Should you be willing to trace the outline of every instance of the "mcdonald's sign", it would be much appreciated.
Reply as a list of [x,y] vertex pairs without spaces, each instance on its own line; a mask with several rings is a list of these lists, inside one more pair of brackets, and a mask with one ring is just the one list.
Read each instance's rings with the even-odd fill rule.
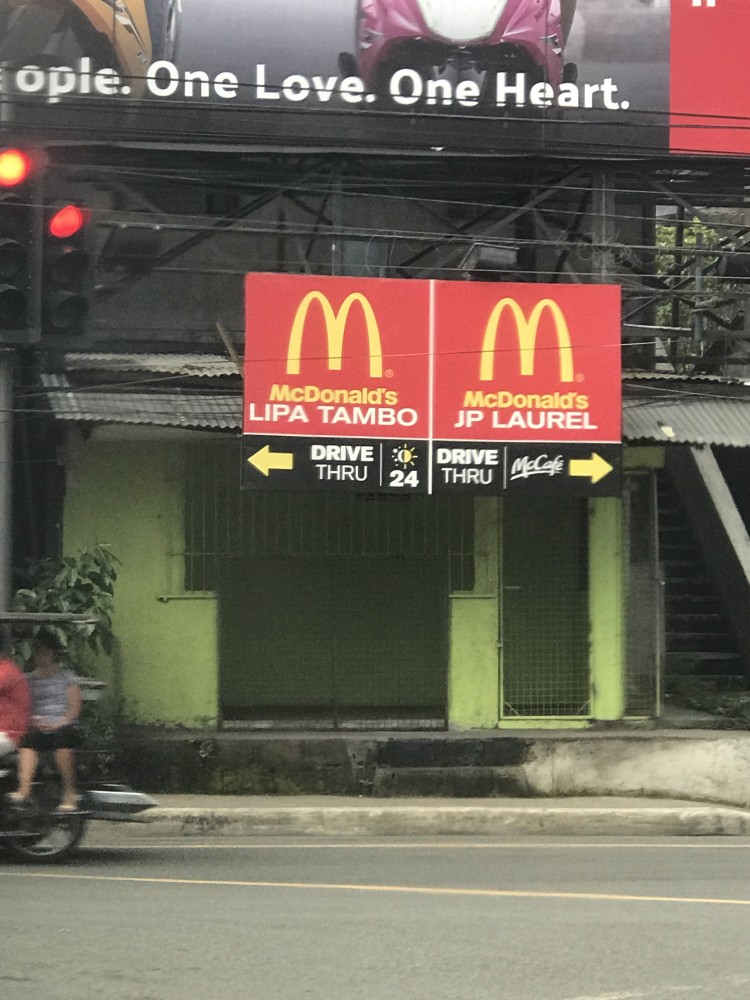
[[290,337],[286,372],[290,375],[300,375],[300,362],[304,331],[310,308],[316,302],[319,306],[323,315],[327,338],[328,368],[332,371],[341,371],[342,365],[344,338],[351,309],[356,303],[360,308],[365,322],[369,355],[369,374],[371,378],[382,378],[383,372],[382,348],[378,322],[370,302],[366,296],[357,291],[350,293],[344,300],[338,311],[334,310],[328,297],[318,289],[307,293],[299,304],[293,320]]
[[245,433],[315,437],[428,439],[429,435],[429,283],[404,280],[273,274],[251,274],[246,277]]
[[252,274],[246,278],[245,433],[255,435],[422,441],[594,442],[603,444],[620,442],[620,289],[601,285],[556,285]]
[[445,441],[578,442],[616,443],[621,440],[620,290],[612,286],[596,285],[440,282],[436,298],[438,323],[434,361],[434,439]]
[[548,313],[554,325],[559,361],[560,382],[572,382],[574,378],[573,353],[570,332],[565,315],[557,302],[550,298],[545,298],[536,303],[528,317],[515,298],[504,297],[494,307],[486,326],[481,354],[480,381],[493,381],[495,376],[495,352],[502,323],[506,316],[511,317],[507,325],[512,336],[514,326],[517,339],[520,369],[522,376],[534,376],[537,336],[541,320]]

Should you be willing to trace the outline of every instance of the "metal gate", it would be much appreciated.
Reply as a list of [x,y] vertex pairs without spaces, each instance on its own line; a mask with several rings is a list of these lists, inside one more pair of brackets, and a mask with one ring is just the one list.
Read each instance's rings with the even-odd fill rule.
[[221,705],[224,722],[236,725],[419,729],[444,727],[446,723],[449,613],[449,593],[472,588],[474,567],[474,506],[472,497],[397,497],[366,494],[242,492],[239,488],[240,445],[220,443],[195,447],[187,465],[185,563],[187,589],[218,591],[220,603],[220,669]]
[[505,502],[503,518],[501,637],[501,718],[586,718],[590,716],[590,690],[588,656],[588,514],[586,501],[574,498],[527,497]]
[[445,726],[447,662],[447,584],[444,559],[346,558],[266,559],[235,560],[226,565],[220,586],[220,622],[221,702],[224,721],[268,726],[293,725],[345,728],[441,728]]

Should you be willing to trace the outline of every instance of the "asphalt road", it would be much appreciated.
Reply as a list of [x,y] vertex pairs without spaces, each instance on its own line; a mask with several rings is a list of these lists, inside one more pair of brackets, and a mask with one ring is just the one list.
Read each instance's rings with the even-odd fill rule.
[[126,838],[98,847],[94,838],[72,864],[49,868],[0,861],[3,922],[0,938],[0,996],[5,1000],[206,1000],[254,997],[264,1000],[449,1000],[736,1000],[750,991],[750,956],[746,947],[750,922],[750,840],[647,839],[616,842],[550,838],[512,842],[473,839],[384,841],[337,840],[141,841]]

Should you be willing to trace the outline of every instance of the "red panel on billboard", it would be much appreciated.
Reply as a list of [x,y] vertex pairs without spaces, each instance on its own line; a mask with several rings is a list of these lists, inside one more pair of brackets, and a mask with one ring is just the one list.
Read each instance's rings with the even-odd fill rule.
[[366,438],[429,438],[429,283],[395,279],[369,279],[253,274],[246,277],[246,328],[244,433],[258,434]]
[[344,278],[256,274],[247,276],[244,432],[255,435],[392,439],[531,442],[619,442],[621,438],[620,341],[620,289],[613,286],[528,284]]
[[671,124],[670,149],[675,152],[708,152],[722,154],[750,154],[750,130],[747,125],[750,102],[747,80],[747,37],[750,15],[747,0],[673,0],[671,32]]
[[621,435],[620,289],[612,286],[438,282],[436,298],[435,411],[434,438],[441,440],[492,440],[532,442],[620,442]]

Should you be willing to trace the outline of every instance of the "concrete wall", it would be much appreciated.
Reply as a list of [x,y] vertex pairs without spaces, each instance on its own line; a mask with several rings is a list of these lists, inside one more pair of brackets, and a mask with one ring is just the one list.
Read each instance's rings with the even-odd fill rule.
[[697,733],[688,731],[680,735],[649,734],[641,737],[632,733],[618,737],[580,737],[573,739],[539,739],[531,742],[526,760],[521,767],[531,795],[546,796],[606,795],[649,796],[724,803],[744,807],[750,806],[750,734]]
[[148,732],[130,736],[119,749],[115,768],[138,788],[155,793],[268,794],[320,794],[374,797],[424,796],[457,798],[550,797],[558,799],[583,796],[649,797],[750,807],[750,733],[636,731],[583,733],[562,732],[540,733],[529,730],[517,733],[483,732],[412,734],[272,734]]
[[139,440],[137,431],[124,430],[95,435],[86,442],[73,439],[68,449],[64,533],[64,550],[71,553],[94,544],[106,545],[121,562],[116,585],[114,627],[118,644],[109,679],[115,692],[122,695],[128,712],[140,722],[194,725],[215,725],[218,711],[218,685],[216,607],[214,594],[186,594],[182,588],[184,442],[179,438]]

